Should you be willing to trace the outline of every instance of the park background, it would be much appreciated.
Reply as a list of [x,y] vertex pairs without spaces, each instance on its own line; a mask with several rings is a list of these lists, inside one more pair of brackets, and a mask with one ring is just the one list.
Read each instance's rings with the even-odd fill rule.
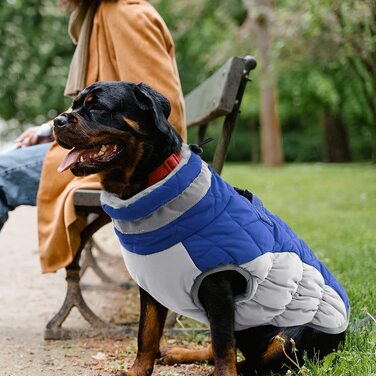
[[[175,40],[178,64],[184,93],[188,93],[232,56],[255,55],[259,65],[251,74],[252,82],[247,86],[223,175],[232,184],[252,190],[263,200],[267,207],[285,219],[335,274],[348,291],[351,302],[351,326],[365,318],[371,322],[376,313],[376,173],[376,0],[180,0],[156,0],[152,2],[163,16]],[[64,293],[64,271],[55,275],[41,276],[39,272],[36,240],[28,247],[31,237],[19,236],[21,227],[36,236],[34,208],[20,208],[13,213],[0,235],[0,265],[6,265],[0,276],[0,365],[4,375],[108,375],[132,364],[135,348],[134,338],[118,345],[125,351],[111,357],[111,351],[100,342],[91,343],[87,356],[88,342],[66,342],[51,344],[42,341],[44,325],[60,307]],[[51,119],[70,105],[70,99],[63,98],[63,90],[74,48],[67,34],[68,16],[56,8],[55,0],[0,0],[0,149],[8,147],[21,130]],[[348,334],[345,345],[321,363],[313,362],[293,373],[303,375],[366,376],[376,374],[376,324],[369,323]],[[189,375],[183,368],[158,369],[156,375]],[[94,290],[94,302],[105,306],[116,317],[116,310]],[[125,307],[130,303],[126,293],[117,297],[117,307]],[[205,146],[205,158],[210,161],[214,142]],[[190,338],[183,344],[193,346],[201,342],[202,338]],[[220,127],[209,126],[208,134],[217,137]],[[52,363],[48,357],[49,345],[57,352]],[[103,351],[107,357],[103,360],[93,359],[97,351]],[[192,371],[196,375],[208,374],[205,367]]]
[[[156,0],[152,1],[164,18],[172,33],[176,46],[177,59],[184,93],[186,94],[206,78],[232,55],[254,55],[260,65],[252,74],[254,82],[248,86],[228,157],[228,161],[244,161],[261,162],[266,165],[278,165],[284,162],[340,162],[376,160],[376,0],[278,0],[253,1],[249,0],[192,0],[186,1]],[[67,108],[71,100],[63,98],[63,90],[74,47],[67,35],[68,16],[56,8],[56,0],[1,0],[0,15],[0,118],[7,121],[1,125],[2,142],[12,138],[30,124],[41,124]],[[208,145],[209,158],[213,146]]]

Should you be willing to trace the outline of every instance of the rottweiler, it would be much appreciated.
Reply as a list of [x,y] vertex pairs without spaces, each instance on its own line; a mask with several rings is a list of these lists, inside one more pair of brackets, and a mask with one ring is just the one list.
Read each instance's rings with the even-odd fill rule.
[[[167,99],[144,83],[118,82],[98,82],[86,88],[74,99],[71,112],[63,113],[54,119],[54,132],[58,143],[63,147],[71,150],[59,167],[59,172],[69,169],[77,176],[99,173],[104,190],[101,197],[103,209],[111,216],[128,271],[139,286],[141,303],[137,355],[134,363],[125,375],[150,375],[157,357],[166,364],[207,360],[214,363],[214,374],[220,376],[265,374],[271,371],[278,372],[297,363],[302,364],[304,355],[321,358],[336,348],[343,341],[348,324],[349,301],[345,290],[324,265],[286,223],[265,208],[257,196],[246,190],[233,189],[195,153],[200,148],[186,145],[168,121],[170,105]],[[208,324],[211,332],[211,346],[200,350],[177,348],[168,350],[161,354],[159,346],[168,309]],[[237,348],[245,359],[237,364]]]

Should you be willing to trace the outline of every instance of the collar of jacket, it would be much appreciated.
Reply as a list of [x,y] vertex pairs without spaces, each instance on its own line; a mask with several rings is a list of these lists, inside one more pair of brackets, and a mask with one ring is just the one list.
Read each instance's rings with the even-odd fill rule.
[[134,221],[146,217],[152,213],[157,209],[175,198],[175,196],[185,190],[199,174],[201,170],[201,159],[190,151],[189,146],[183,143],[181,154],[181,160],[171,173],[153,185],[149,187],[130,198],[125,200],[120,199],[117,195],[102,191],[101,199],[103,208],[112,219],[119,219],[127,221]]
[[184,144],[182,150],[182,159],[176,168],[162,180],[140,192],[128,200],[123,200],[113,194],[103,191],[101,196],[102,206],[104,210],[112,219],[115,229],[123,246],[130,251],[140,254],[150,254],[167,248],[182,241],[210,223],[227,207],[230,198],[237,193],[226,183],[197,155],[191,152],[188,146]]

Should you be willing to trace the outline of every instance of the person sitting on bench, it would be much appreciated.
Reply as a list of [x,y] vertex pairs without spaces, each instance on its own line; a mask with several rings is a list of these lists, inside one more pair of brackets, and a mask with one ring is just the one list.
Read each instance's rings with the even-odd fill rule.
[[[74,96],[86,86],[97,81],[120,81],[144,82],[152,86],[168,98],[172,106],[170,121],[185,140],[186,136],[184,101],[175,59],[174,45],[169,31],[162,18],[147,0],[119,0],[115,1],[95,0],[60,0],[61,4],[71,11],[69,30],[71,37],[77,45],[72,61],[64,95]],[[73,202],[74,191],[79,188],[99,189],[100,185],[97,176],[76,178],[71,173],[57,174],[57,168],[67,152],[52,141],[51,128],[48,124],[26,130],[16,141],[17,148],[0,156],[0,230],[8,218],[8,212],[20,205],[37,205],[41,266],[43,272],[53,272],[70,264],[79,246],[80,238],[80,231],[84,228],[86,221],[75,213]]]

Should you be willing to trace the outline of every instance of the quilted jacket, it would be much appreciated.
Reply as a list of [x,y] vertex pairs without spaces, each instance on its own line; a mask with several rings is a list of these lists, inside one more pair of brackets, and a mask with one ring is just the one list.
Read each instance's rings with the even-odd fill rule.
[[281,327],[301,325],[307,325],[328,333],[339,333],[344,331],[348,324],[349,302],[345,290],[302,240],[280,218],[263,207],[262,203],[254,194],[251,202],[239,194],[195,154],[191,153],[188,147],[184,144],[181,162],[166,178],[127,200],[122,200],[115,195],[106,192],[102,194],[102,207],[112,218],[116,233],[122,246],[124,259],[128,270],[134,280],[164,306],[178,313],[206,323],[207,318],[198,297],[199,286],[205,276],[223,270],[236,270],[247,280],[247,288],[244,293],[236,297],[235,314],[235,331],[267,324]]

